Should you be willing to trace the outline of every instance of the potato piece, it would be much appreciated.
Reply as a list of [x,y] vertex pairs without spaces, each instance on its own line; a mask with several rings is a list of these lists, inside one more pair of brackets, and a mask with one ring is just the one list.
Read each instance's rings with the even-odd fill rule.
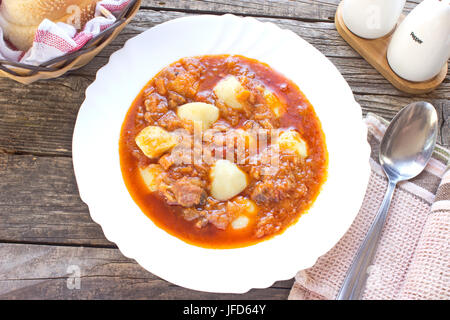
[[247,178],[246,174],[242,171],[233,163],[227,160],[218,160],[215,164],[211,170],[210,174],[211,184],[211,193],[214,198],[220,201],[224,201],[229,199],[233,197],[243,191],[248,185]]
[[164,171],[161,165],[157,164],[151,164],[146,167],[142,168],[139,168],[139,171],[142,178],[144,182],[147,186],[150,192],[155,192],[158,190],[158,186],[161,182],[164,174]]
[[138,146],[147,157],[152,158],[157,158],[177,145],[178,140],[176,136],[157,126],[148,126],[141,131],[136,137],[135,141]]
[[306,142],[302,139],[299,133],[293,130],[289,130],[282,133],[279,137],[277,141],[277,142],[280,147],[280,149],[286,149],[294,152],[299,156],[302,158],[306,158],[308,155],[307,146]]
[[249,217],[253,217],[257,215],[258,209],[257,205],[251,200],[241,196],[239,196],[234,199],[229,201],[227,204],[227,213],[231,214],[233,216],[238,216],[242,214],[247,216]]
[[253,201],[241,196],[227,202],[227,213],[236,218],[232,221],[231,226],[233,229],[238,230],[246,228],[251,224],[255,222],[255,219],[258,211],[258,207]]
[[203,130],[207,129],[215,122],[216,122],[219,117],[219,109],[215,106],[211,104],[204,103],[198,102],[194,102],[192,103],[188,103],[178,107],[177,112],[178,117],[184,120],[190,120],[194,122],[194,124],[200,123]]
[[242,93],[246,91],[239,81],[233,76],[229,76],[218,83],[214,88],[214,92],[217,97],[228,106],[235,109],[242,109],[243,107],[242,103],[240,102],[238,98]]
[[264,92],[264,99],[265,99],[268,106],[272,111],[274,115],[278,118],[285,112],[285,106],[276,95],[272,92],[266,89]]
[[233,229],[237,230],[246,228],[249,224],[250,219],[246,216],[242,215],[243,216],[240,216],[234,220],[232,221],[231,225]]

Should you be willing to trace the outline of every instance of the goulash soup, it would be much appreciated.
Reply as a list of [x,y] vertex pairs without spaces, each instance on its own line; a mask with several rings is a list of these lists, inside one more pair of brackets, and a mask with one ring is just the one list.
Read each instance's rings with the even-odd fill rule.
[[242,56],[208,55],[182,59],[163,69],[142,90],[129,110],[123,125],[119,144],[121,167],[125,183],[132,197],[144,213],[160,228],[190,244],[210,248],[235,248],[251,245],[281,233],[309,209],[316,198],[326,177],[327,165],[327,150],[320,122],[312,106],[294,83],[265,64]]

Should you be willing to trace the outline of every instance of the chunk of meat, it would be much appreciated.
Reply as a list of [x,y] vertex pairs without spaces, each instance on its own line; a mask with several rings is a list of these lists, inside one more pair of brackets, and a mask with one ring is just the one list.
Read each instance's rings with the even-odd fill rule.
[[157,124],[163,128],[169,131],[173,131],[180,128],[183,128],[183,122],[174,112],[170,110],[157,120]]
[[196,227],[200,229],[204,227],[208,224],[208,222],[207,218],[203,217],[199,218],[195,224]]
[[186,99],[182,96],[174,92],[169,92],[168,97],[168,104],[170,108],[175,108],[178,106],[186,103]]
[[164,170],[168,170],[175,162],[175,161],[172,154],[166,154],[161,157],[158,162],[162,167]]
[[182,212],[182,216],[185,220],[190,221],[195,221],[195,226],[200,229],[205,227],[209,224],[213,225],[217,228],[222,230],[226,229],[230,222],[230,218],[223,209],[213,210],[214,211],[203,210],[195,208],[185,208]]
[[176,93],[182,96],[190,98],[194,98],[198,91],[199,83],[194,73],[188,72],[180,68],[175,74],[175,78],[167,84],[167,88],[171,91]]
[[152,93],[144,102],[147,111],[154,113],[163,114],[168,111],[168,104],[166,98],[156,93]]
[[199,179],[183,177],[183,178],[175,182],[172,188],[172,191],[176,200],[176,204],[185,207],[191,207],[203,204],[206,199],[207,195],[205,189],[201,186],[201,182]]
[[199,210],[195,208],[184,208],[182,212],[182,216],[185,220],[190,221],[192,221],[201,217],[204,215],[203,211]]
[[282,176],[281,180],[279,176],[265,176],[262,181],[257,182],[254,188],[251,193],[251,199],[259,204],[274,202],[278,203],[279,202],[286,199],[292,199],[293,196],[298,199],[305,195],[308,191],[307,187],[303,184],[295,181],[295,176],[289,173]]
[[166,95],[167,91],[165,84],[165,79],[162,77],[155,79],[155,85],[156,89],[160,95]]
[[207,219],[209,223],[213,224],[216,228],[223,230],[227,228],[231,221],[231,217],[229,216],[225,210],[215,210],[213,211],[209,211],[207,215]]
[[255,231],[255,235],[257,238],[261,238],[267,235],[272,234],[277,232],[281,229],[281,225],[277,222],[274,216],[270,214],[267,215],[263,217],[261,217],[257,224]]
[[279,202],[283,197],[283,195],[281,191],[275,189],[273,183],[270,181],[266,181],[264,182],[258,182],[253,190],[251,194],[251,199],[257,203]]

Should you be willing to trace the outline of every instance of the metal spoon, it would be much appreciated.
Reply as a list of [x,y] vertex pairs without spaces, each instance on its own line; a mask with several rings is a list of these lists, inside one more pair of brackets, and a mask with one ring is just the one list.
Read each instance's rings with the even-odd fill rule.
[[421,173],[430,159],[436,143],[438,118],[434,107],[429,102],[415,102],[402,109],[391,122],[381,142],[379,160],[389,180],[389,184],[383,202],[364,240],[356,255],[337,298],[339,300],[351,300],[361,298],[368,275],[368,269],[374,257],[381,233],[395,188],[398,182],[411,179]]

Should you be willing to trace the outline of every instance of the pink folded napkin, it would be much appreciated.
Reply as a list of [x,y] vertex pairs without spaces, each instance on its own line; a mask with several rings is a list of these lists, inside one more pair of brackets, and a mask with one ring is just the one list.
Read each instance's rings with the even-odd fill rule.
[[87,22],[83,29],[77,33],[76,29],[71,25],[64,23],[55,23],[47,19],[43,20],[36,32],[32,47],[26,52],[12,50],[3,38],[3,33],[0,27],[0,59],[4,59],[31,65],[39,65],[50,60],[81,49],[87,42],[104,30],[111,26],[117,20],[114,15],[124,10],[131,0],[103,0],[97,3],[95,17],[91,20]]
[[[438,146],[426,169],[417,178],[399,184],[395,192],[373,264],[369,269],[369,276],[362,299],[450,299],[450,171],[448,167],[449,151]],[[372,148],[371,163],[372,173],[364,201],[359,213],[349,230],[333,249],[319,259],[313,267],[298,272],[289,299],[335,299],[355,255],[380,206],[387,187],[387,178],[378,162],[379,144],[388,123],[377,115],[369,114],[365,120],[369,130],[368,140]]]

